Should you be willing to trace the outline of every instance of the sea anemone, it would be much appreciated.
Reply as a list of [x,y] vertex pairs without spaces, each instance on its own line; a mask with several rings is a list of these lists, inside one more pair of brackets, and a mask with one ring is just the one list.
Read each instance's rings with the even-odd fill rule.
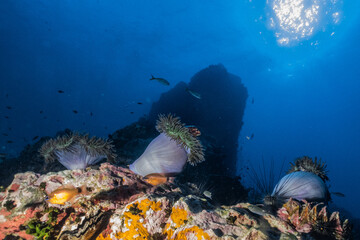
[[200,162],[204,161],[204,157],[203,148],[200,142],[196,137],[199,134],[193,132],[196,132],[193,127],[189,128],[184,125],[186,124],[181,123],[180,118],[176,117],[169,113],[167,116],[160,114],[157,122],[156,129],[161,133],[165,133],[169,137],[174,140],[188,152],[188,162],[193,166]]
[[151,141],[145,151],[134,163],[129,166],[130,170],[140,175],[145,176],[155,173],[164,174],[179,174],[182,170],[187,161],[192,165],[196,165],[198,163],[204,161],[204,154],[202,146],[200,142],[192,132],[182,123],[178,117],[168,114],[167,116],[163,115],[159,115],[159,119],[157,122],[156,128],[160,133],[160,135]]
[[330,195],[327,187],[323,180],[315,174],[308,172],[298,171],[300,172],[295,172],[285,175],[278,183],[270,196],[265,197],[264,202],[268,205],[281,205],[285,202],[292,198],[300,201],[305,200],[309,202],[322,202],[327,203],[330,199]]
[[68,169],[74,170],[75,169],[85,169],[88,165],[93,165],[105,158],[109,161],[115,160],[116,155],[113,146],[110,141],[95,137],[90,138],[88,134],[82,135],[77,133],[73,134],[71,134],[57,137],[56,139],[51,139],[43,144],[39,151],[44,158],[46,162],[53,162],[56,158],[64,166]]
[[315,162],[309,157],[303,157],[301,158],[297,158],[294,163],[291,163],[291,167],[287,174],[281,179],[275,187],[271,195],[267,195],[264,199],[264,203],[267,205],[280,206],[291,198],[301,201],[301,200],[305,200],[311,202],[322,202],[326,203],[331,200],[330,194],[327,186],[325,182],[330,179],[327,177],[326,164],[319,161],[315,158]]
[[314,162],[311,157],[305,156],[304,157],[298,158],[293,162],[295,163],[289,163],[291,164],[291,168],[289,169],[288,173],[299,171],[311,172],[315,174],[321,178],[324,182],[328,181],[329,179],[327,175],[326,164],[321,162],[321,158],[318,162],[316,156]]

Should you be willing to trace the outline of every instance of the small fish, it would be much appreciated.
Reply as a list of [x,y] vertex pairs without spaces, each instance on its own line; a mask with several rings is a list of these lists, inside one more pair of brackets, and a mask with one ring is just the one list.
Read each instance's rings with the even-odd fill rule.
[[154,186],[165,183],[169,180],[169,177],[172,177],[176,175],[176,173],[163,173],[165,174],[159,173],[153,173],[144,177],[144,180],[148,183]]
[[7,119],[9,119],[9,116],[3,116]]
[[9,140],[8,139],[7,143],[13,143],[13,141]]
[[162,84],[166,86],[169,86],[170,84],[166,79],[162,78],[157,78],[152,75],[151,74],[151,79],[149,80],[155,80]]
[[1,134],[4,136],[8,136],[8,134],[4,133]]
[[340,192],[332,192],[330,193],[339,197],[345,197],[345,194],[344,194]]
[[252,98],[252,102],[250,103],[254,104],[254,98]]
[[137,102],[138,105],[142,105],[142,102]]
[[6,106],[7,109],[11,110],[13,108],[10,106]]
[[130,112],[130,114],[134,114],[134,112]]
[[39,136],[34,136],[36,137],[33,137],[32,141],[36,140],[36,138],[37,140]]
[[253,205],[249,205],[247,209],[253,213],[258,215],[263,216],[270,213],[268,213],[268,212],[261,208],[257,206]]
[[62,90],[58,90],[58,93],[64,93],[64,91]]
[[189,89],[190,88],[186,88],[186,91],[194,97],[198,99],[201,99],[201,95],[199,93]]
[[246,136],[247,141],[248,140],[252,140],[254,138],[254,134],[253,134],[249,137],[250,136]]
[[43,119],[47,119],[46,115],[45,117],[44,115]]
[[206,190],[206,191],[203,192],[203,195],[208,198],[211,199],[212,199],[212,193],[211,192]]
[[73,198],[80,194],[87,194],[87,191],[85,186],[79,187],[69,186],[65,186],[57,189],[48,195],[47,200],[48,203],[55,204],[64,205],[65,203],[75,199]]
[[201,133],[196,126],[192,125],[189,125],[184,127],[187,127],[190,133],[195,137],[197,137],[201,135]]
[[40,113],[41,114],[44,112],[41,110]]
[[77,114],[79,112],[77,110],[73,110],[73,113]]
[[85,122],[83,122],[83,126],[85,126]]
[[93,116],[93,114],[94,113],[90,112],[90,116]]
[[5,97],[8,98],[8,94],[6,94]]

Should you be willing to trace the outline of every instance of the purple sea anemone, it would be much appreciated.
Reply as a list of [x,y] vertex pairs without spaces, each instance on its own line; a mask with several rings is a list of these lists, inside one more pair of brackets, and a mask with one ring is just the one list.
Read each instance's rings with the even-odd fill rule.
[[110,161],[115,159],[116,156],[114,152],[113,145],[109,141],[94,137],[91,138],[87,135],[73,134],[62,136],[55,139],[51,139],[44,143],[40,149],[40,154],[44,157],[47,162],[51,162],[56,159],[64,166],[68,169],[74,170],[75,169],[85,169],[87,166],[96,164],[98,162],[106,158]]

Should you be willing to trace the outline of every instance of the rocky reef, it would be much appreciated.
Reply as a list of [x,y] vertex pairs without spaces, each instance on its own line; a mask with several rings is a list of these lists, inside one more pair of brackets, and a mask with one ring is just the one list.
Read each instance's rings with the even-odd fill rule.
[[[210,195],[199,192],[197,188],[191,184],[183,184],[174,179],[164,184],[153,186],[146,183],[143,178],[132,173],[129,169],[112,165],[108,163],[102,163],[99,168],[93,167],[82,170],[68,170],[47,173],[42,175],[30,172],[16,174],[14,180],[5,191],[0,193],[0,239],[99,239],[247,239],[322,239],[313,237],[316,219],[327,219],[337,230],[338,235],[323,239],[350,239],[343,235],[349,225],[347,221],[341,222],[338,213],[334,213],[328,218],[326,209],[318,207],[320,212],[313,208],[300,207],[301,203],[296,203],[292,200],[276,213],[271,212],[262,207],[246,203],[218,206]],[[79,192],[73,200],[61,205],[49,203],[46,199],[49,194],[63,185],[71,185],[75,187],[86,186],[87,191],[83,194]]]
[[[198,169],[190,170],[197,173],[218,174],[235,177],[236,173],[237,150],[239,134],[243,123],[243,116],[248,95],[247,90],[242,83],[241,78],[228,72],[222,64],[217,65],[212,65],[200,71],[193,76],[188,84],[181,82],[177,84],[174,88],[165,93],[160,97],[159,101],[154,103],[149,113],[149,121],[155,122],[159,113],[172,113],[181,117],[182,121],[197,126],[200,130],[202,134],[201,140],[204,144],[213,147],[205,155],[206,163],[199,165]],[[188,88],[202,95],[200,100],[187,92]],[[214,158],[209,156],[214,156],[214,152],[218,156]]]
[[[244,188],[239,177],[235,176],[238,133],[241,128],[247,93],[239,78],[231,74],[221,65],[212,65],[196,74],[188,84],[181,82],[172,89],[162,95],[159,101],[154,103],[148,115],[108,136],[109,143],[114,147],[113,161],[94,166],[87,165],[80,169],[67,170],[58,161],[47,162],[39,155],[39,149],[50,138],[44,137],[34,144],[26,146],[18,158],[8,159],[1,164],[0,173],[0,185],[8,187],[0,187],[0,239],[57,239],[61,240],[143,239],[157,240],[166,239],[317,239],[356,239],[351,237],[351,223],[341,218],[338,212],[331,213],[326,206],[316,203],[297,201],[291,196],[277,206],[249,203],[248,196],[249,189]],[[151,141],[159,135],[154,126],[159,114],[174,113],[189,125],[184,127],[198,130],[204,151],[205,161],[193,166],[186,164],[182,172],[176,175],[166,175],[166,182],[155,186],[151,185],[147,178],[136,174],[128,168],[142,154]],[[315,166],[307,157],[302,164],[298,161],[293,164],[292,171],[312,170],[318,173],[325,172],[325,164],[315,161]],[[69,129],[55,135],[59,137],[73,134]],[[320,176],[323,181],[328,180],[324,173]]]

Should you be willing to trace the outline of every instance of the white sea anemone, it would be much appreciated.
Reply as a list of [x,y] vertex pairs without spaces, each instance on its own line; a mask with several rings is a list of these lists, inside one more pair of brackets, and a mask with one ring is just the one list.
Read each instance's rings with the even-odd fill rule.
[[265,203],[272,205],[277,205],[282,204],[289,200],[290,198],[295,199],[300,201],[305,200],[309,202],[322,202],[327,203],[329,200],[329,192],[327,186],[321,178],[315,174],[310,172],[299,171],[297,172],[293,172],[284,176],[278,183],[270,196],[265,197]]
[[160,115],[157,123],[156,128],[161,134],[152,141],[148,146],[143,154],[132,164],[128,167],[135,173],[144,176],[151,174],[176,175],[182,171],[187,161],[192,165],[195,165],[200,162],[204,161],[204,153],[200,142],[197,138],[198,134],[192,134],[194,133],[193,129],[189,129],[181,122],[179,118],[169,114],[168,116]]
[[68,169],[74,170],[75,169],[84,169],[89,166],[97,163],[103,159],[106,158],[111,161],[117,156],[114,152],[113,145],[109,141],[94,137],[91,138],[87,135],[74,134],[70,134],[59,137],[55,139],[51,139],[44,143],[40,149],[40,154],[44,157],[47,162],[52,162],[56,159],[64,166]]
[[184,147],[180,145],[175,141],[163,133],[162,132],[159,136],[152,140],[148,146],[143,154],[132,164],[129,167],[133,172],[138,174],[144,176],[154,173],[176,174],[181,172],[187,160],[187,153]]
[[84,169],[88,166],[93,165],[106,158],[108,156],[98,154],[92,155],[88,153],[85,149],[85,148],[78,144],[75,144],[70,151],[64,150],[56,150],[55,153],[58,158],[58,161],[64,166],[68,169],[72,170],[79,169]]

